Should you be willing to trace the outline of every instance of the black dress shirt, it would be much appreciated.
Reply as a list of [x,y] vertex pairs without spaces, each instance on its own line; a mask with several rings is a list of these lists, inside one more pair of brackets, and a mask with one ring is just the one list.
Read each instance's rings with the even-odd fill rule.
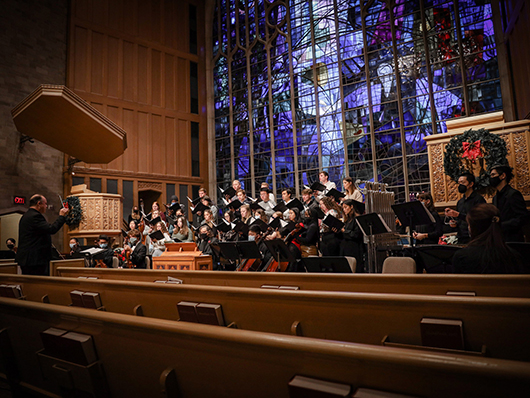
[[526,224],[528,220],[528,212],[526,208],[526,204],[523,196],[520,192],[509,185],[507,185],[493,197],[493,203],[500,211],[501,226],[504,236],[505,242],[524,242],[524,235],[522,231],[522,226]]
[[457,234],[459,240],[459,244],[468,242],[470,238],[466,217],[470,209],[476,206],[476,205],[486,203],[485,199],[477,192],[473,191],[470,196],[466,198],[465,195],[457,202],[457,210],[459,213],[457,224],[458,229]]

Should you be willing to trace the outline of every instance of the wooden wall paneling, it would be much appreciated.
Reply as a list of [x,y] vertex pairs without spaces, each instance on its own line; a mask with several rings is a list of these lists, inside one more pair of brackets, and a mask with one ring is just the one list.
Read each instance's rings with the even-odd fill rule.
[[123,1],[129,2],[127,0],[110,0],[108,6],[109,8],[108,27],[117,31],[124,31],[124,17],[125,13],[123,11]]
[[123,78],[123,100],[135,102],[137,98],[137,69],[138,71],[137,62],[137,47],[134,43],[127,41],[123,41],[123,73],[122,71]]
[[121,40],[115,37],[109,36],[108,39],[107,64],[107,80],[105,85],[106,87],[106,95],[113,98],[121,98],[121,75],[120,70],[122,70],[122,66],[121,59],[123,55],[121,44]]
[[162,105],[163,90],[162,83],[162,68],[163,70],[162,53],[156,50],[151,50],[151,105],[161,107]]
[[74,40],[76,44],[73,57],[73,80],[74,88],[79,91],[88,91],[87,78],[88,75],[87,70],[87,64],[88,30],[77,26],[75,26]]
[[104,87],[104,83],[107,79],[106,67],[107,59],[107,36],[101,33],[92,31],[91,52],[91,79],[90,92],[95,94],[106,95],[107,90]]
[[[103,103],[99,102],[92,102],[89,104],[104,115],[107,116],[107,108]],[[108,168],[108,164],[92,164],[89,166],[93,169],[98,169],[107,170]],[[94,145],[100,145],[100,143],[95,142]]]
[[[119,126],[123,126],[123,109],[115,106],[107,105],[107,117]],[[123,170],[123,154],[108,164],[108,169],[113,170]]]
[[188,60],[179,57],[177,60],[177,66],[176,70],[177,80],[177,89],[176,87],[177,97],[176,108],[181,111],[188,113],[190,112],[189,89],[189,64]]
[[158,174],[167,174],[165,166],[166,162],[166,153],[164,149],[166,145],[164,126],[164,124],[162,116],[157,114],[151,114],[151,123],[152,143],[151,147],[152,155],[151,162],[152,166],[150,172]]
[[76,19],[82,20],[86,20],[89,13],[90,8],[89,3],[91,3],[91,0],[74,0],[73,2],[72,0],[74,10],[73,11],[74,16],[75,14]]
[[109,10],[109,5],[108,3],[114,0],[92,0],[92,22],[98,25],[109,27],[109,18],[108,14]]
[[177,165],[178,163],[177,175],[186,177],[191,176],[191,157],[190,126],[189,121],[180,119],[178,121],[178,146]]
[[162,43],[163,32],[164,26],[164,21],[162,16],[163,14],[163,7],[162,0],[151,0],[151,22],[150,20],[151,27],[151,40],[158,43]]
[[165,152],[167,168],[167,174],[172,175],[177,175],[177,153],[176,149],[179,145],[176,126],[176,122],[175,118],[169,117],[165,117],[165,127],[166,143]]
[[137,102],[145,104],[149,104],[148,92],[150,84],[149,83],[151,79],[149,77],[149,50],[147,47],[139,45],[138,48],[137,66],[138,68],[137,80],[138,92]]
[[[134,37],[138,36],[139,29],[138,26],[138,0],[124,0],[124,6],[122,12],[124,16],[124,32],[129,35]],[[141,4],[145,0],[140,0]]]
[[151,172],[150,167],[151,162],[150,159],[150,154],[151,150],[150,146],[151,142],[151,138],[149,120],[149,114],[145,112],[137,112],[138,116],[138,142],[139,148],[137,162],[137,166],[134,171],[139,172],[147,173]]
[[123,128],[127,133],[127,140],[128,146],[123,155],[123,169],[129,171],[137,171],[137,166],[139,154],[139,136],[138,127],[137,114],[134,110],[130,109],[123,109]]
[[181,24],[176,22],[177,13],[176,10],[177,6],[175,1],[169,0],[164,0],[164,8],[163,21],[164,26],[163,33],[164,33],[162,43],[166,46],[172,48],[176,48],[177,42],[177,25]]
[[175,86],[176,81],[175,76],[175,56],[166,53],[164,59],[165,63],[164,72],[164,97],[165,101],[163,106],[168,109],[175,109],[175,103],[176,105],[175,96],[176,93]]
[[153,41],[153,35],[152,28],[153,30],[152,21],[152,9],[151,5],[152,1],[140,1],[138,4],[138,35],[145,40],[149,41]]
[[189,7],[188,2],[180,1],[178,5],[178,18],[177,16],[179,22],[176,26],[177,32],[177,41],[176,48],[184,50],[187,52],[189,51]]

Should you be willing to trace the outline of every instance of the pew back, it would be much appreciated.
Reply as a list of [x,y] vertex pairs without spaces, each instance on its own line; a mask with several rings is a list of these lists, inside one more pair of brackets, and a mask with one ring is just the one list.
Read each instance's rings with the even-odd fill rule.
[[[418,396],[441,397],[497,397],[502,396],[521,397],[530,395],[530,364],[496,359],[447,355],[402,349],[370,346],[256,332],[138,317],[10,299],[0,298],[0,326],[9,337],[2,342],[8,343],[14,352],[20,381],[31,388],[59,395],[58,384],[78,386],[75,374],[55,380],[42,378],[41,367],[53,367],[52,363],[42,364],[35,353],[43,348],[38,334],[50,327],[76,331],[93,337],[100,365],[103,367],[112,397],[147,397],[160,395],[161,375],[168,369],[175,369],[178,396],[253,397],[288,397],[287,382],[297,374],[351,385],[354,389],[362,387]],[[57,362],[55,372],[63,368],[65,364]]]
[[3,274],[17,274],[18,272],[18,264],[13,262],[3,262],[5,263],[0,263],[0,273]]
[[309,291],[290,291],[193,285],[174,285],[128,281],[95,280],[30,276],[0,275],[0,283],[20,284],[28,301],[41,301],[45,295],[51,304],[68,305],[72,302],[69,293],[73,290],[99,292],[106,311],[128,314],[133,314],[137,306],[141,304],[143,316],[178,321],[177,303],[181,301],[221,304],[226,324],[234,323],[237,328],[283,334],[296,334],[311,337],[376,345],[380,345],[386,335],[389,342],[421,346],[420,322],[423,317],[462,320],[464,324],[464,336],[467,350],[479,353],[486,345],[488,356],[500,358],[530,361],[530,341],[527,336],[530,325],[530,300],[517,298],[486,298],[407,295]]
[[151,282],[165,279],[169,276],[182,280],[184,284],[208,285],[258,288],[264,284],[277,286],[282,285],[298,286],[302,290],[342,291],[357,292],[444,295],[448,292],[473,292],[478,296],[530,298],[530,275],[449,275],[435,274],[401,275],[366,274],[329,274],[232,272],[210,271],[143,270],[135,269],[71,268],[59,267],[57,271],[58,276],[72,277],[76,278],[82,276],[113,280],[125,280]]
[[83,258],[74,258],[76,259],[54,260],[50,261],[50,266],[49,268],[50,276],[58,276],[57,268],[61,267],[66,267],[73,268],[71,267],[80,268],[84,268],[85,266],[85,259]]

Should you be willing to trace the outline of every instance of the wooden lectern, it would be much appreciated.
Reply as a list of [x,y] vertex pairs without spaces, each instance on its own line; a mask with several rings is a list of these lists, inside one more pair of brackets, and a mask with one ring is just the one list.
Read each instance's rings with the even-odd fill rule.
[[198,251],[196,244],[193,242],[183,242],[181,243],[165,243],[166,251],[157,257],[153,257],[153,269],[170,270],[212,270],[212,257],[208,255],[203,255],[202,252]]

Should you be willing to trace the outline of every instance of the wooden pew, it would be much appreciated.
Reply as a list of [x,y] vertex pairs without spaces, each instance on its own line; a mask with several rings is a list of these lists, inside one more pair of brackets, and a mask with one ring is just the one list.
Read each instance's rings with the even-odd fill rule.
[[57,271],[59,276],[73,277],[86,276],[96,277],[100,279],[142,281],[149,282],[166,279],[170,276],[182,280],[184,284],[191,284],[258,288],[264,284],[297,286],[302,290],[340,291],[385,293],[426,294],[446,295],[447,292],[474,292],[477,296],[530,298],[530,275],[457,275],[427,274],[399,275],[377,274],[337,274],[236,272],[206,271],[181,271],[125,269],[79,268],[67,268],[59,267]]
[[463,320],[466,349],[479,354],[486,347],[488,357],[530,361],[530,340],[527,335],[530,328],[530,300],[518,298],[457,297],[310,291],[284,291],[261,289],[190,285],[175,285],[129,281],[97,280],[9,275],[0,275],[0,283],[20,285],[28,301],[48,301],[53,304],[68,305],[72,302],[69,293],[73,290],[100,293],[103,305],[107,311],[125,314],[137,313],[149,317],[171,320],[179,320],[176,304],[181,301],[221,304],[226,324],[242,329],[284,334],[293,334],[325,339],[380,345],[382,342],[421,346],[420,320],[425,317]]
[[85,259],[83,258],[77,258],[73,259],[57,260],[52,260],[50,261],[49,272],[50,276],[58,276],[57,268],[61,267],[78,268],[84,268],[85,266]]
[[2,262],[4,263],[0,263],[0,274],[17,274],[18,272],[18,264],[13,262]]
[[[530,363],[487,358],[450,355],[403,349],[371,346],[257,332],[139,317],[4,298],[0,298],[0,326],[3,345],[12,349],[15,359],[2,356],[2,360],[16,367],[19,382],[12,380],[14,384],[49,394],[60,395],[59,386],[78,387],[86,390],[103,383],[108,384],[109,397],[151,397],[161,395],[162,388],[168,397],[172,391],[183,397],[289,397],[287,384],[296,374],[350,385],[354,390],[361,387],[425,397],[530,397]],[[39,334],[50,327],[71,330],[92,336],[99,359],[93,364],[102,368],[107,382],[96,377],[82,381],[79,366],[57,360],[43,361],[35,354],[43,348]],[[44,379],[42,369],[46,375],[53,372],[61,377]]]

